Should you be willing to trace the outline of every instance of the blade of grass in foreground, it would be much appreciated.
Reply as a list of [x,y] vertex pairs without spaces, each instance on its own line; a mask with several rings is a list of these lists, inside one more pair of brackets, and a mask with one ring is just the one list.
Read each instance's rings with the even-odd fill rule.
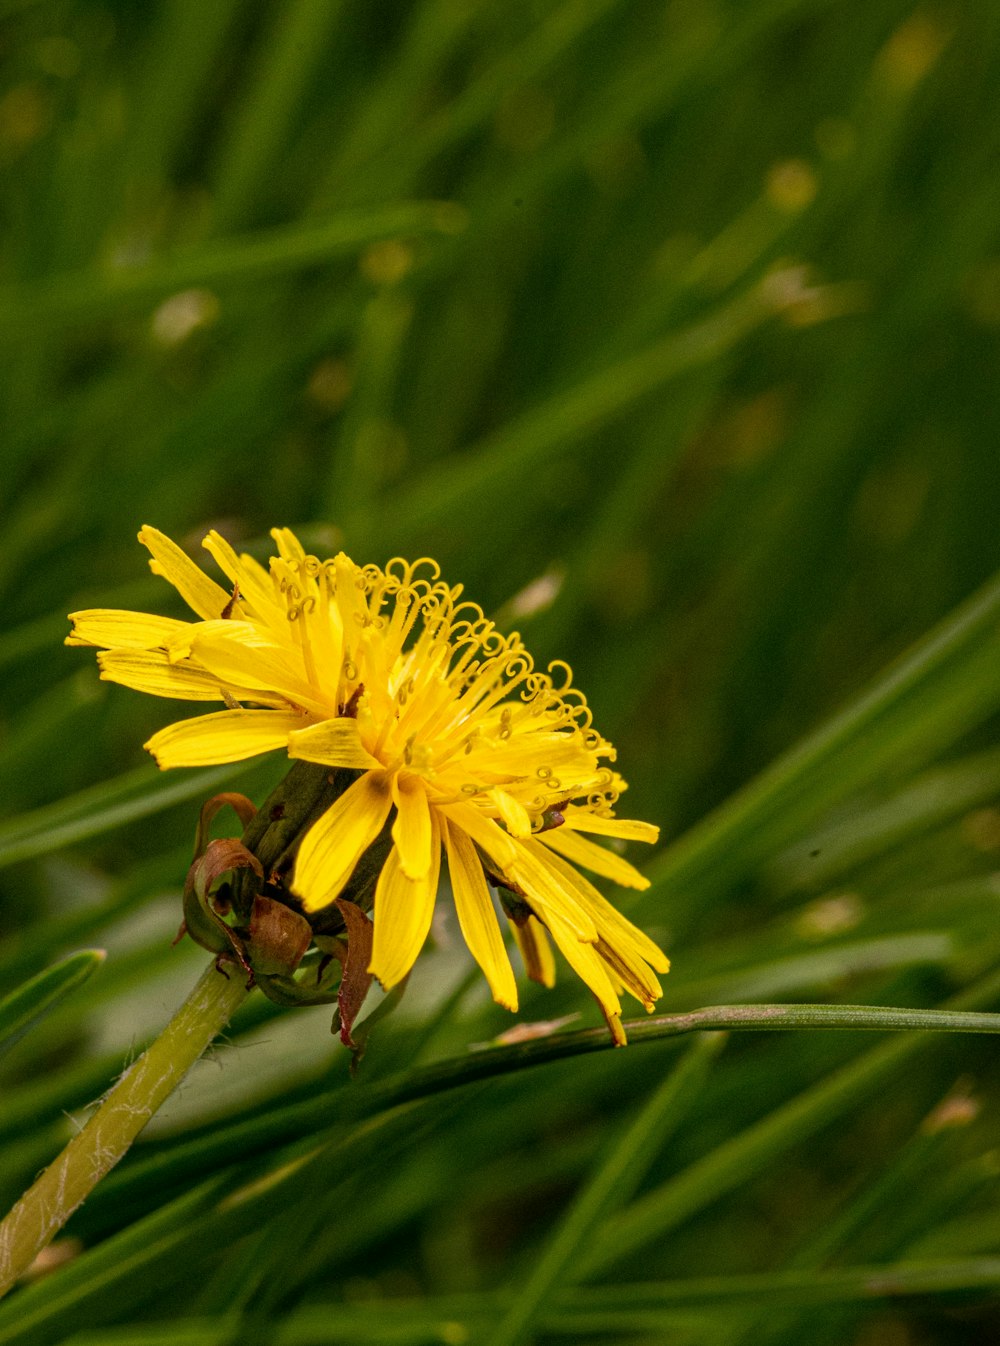
[[[928,1220],[927,1195],[950,1185],[955,1173],[963,1170],[957,1132],[974,1120],[975,1112],[968,1099],[952,1094],[942,1101],[903,1145],[891,1155],[887,1164],[814,1230],[809,1231],[782,1267],[782,1272],[820,1272],[834,1257],[853,1261],[884,1261],[911,1256],[905,1239],[906,1217],[919,1204],[921,1224]],[[729,1331],[720,1332],[720,1346],[771,1346],[809,1336],[807,1322],[783,1315],[776,1325],[767,1305],[761,1305],[734,1320]],[[973,1195],[962,1186],[965,1197]]]
[[[710,1311],[744,1305],[771,1305],[783,1308],[892,1302],[916,1296],[945,1296],[977,1299],[995,1294],[1000,1282],[1000,1258],[978,1258],[847,1267],[823,1272],[784,1272],[694,1279],[574,1291],[547,1309],[540,1323],[545,1331],[580,1339],[596,1336],[603,1341],[619,1340],[623,1332],[651,1333],[677,1327],[680,1320],[690,1321],[690,1310]],[[375,1300],[363,1305],[334,1303],[308,1306],[271,1323],[255,1320],[253,1325],[281,1346],[345,1346],[355,1342],[381,1346],[438,1346],[445,1341],[477,1341],[507,1302],[506,1296],[481,1294],[417,1300]],[[191,1318],[74,1334],[65,1346],[222,1346],[232,1341],[233,1323],[228,1319]]]
[[1000,1257],[958,1261],[877,1265],[822,1270],[793,1271],[594,1289],[578,1289],[573,1292],[573,1307],[551,1315],[550,1326],[566,1331],[655,1330],[659,1314],[670,1308],[725,1305],[739,1303],[791,1306],[889,1300],[914,1295],[983,1292],[993,1293],[1000,1282]]
[[[270,1108],[251,1118],[215,1127],[212,1132],[133,1161],[107,1179],[87,1204],[90,1212],[141,1193],[152,1194],[238,1155],[243,1161],[274,1146],[324,1131],[333,1123],[355,1122],[399,1105],[552,1061],[582,1054],[614,1050],[605,1028],[595,1028],[489,1049],[397,1075],[371,1087],[335,1088],[300,1103]],[[916,1029],[1000,1034],[1000,1014],[939,1010],[885,1009],[861,1006],[758,1006],[736,1005],[627,1023],[632,1045],[703,1031],[764,1031],[799,1028],[886,1031]],[[740,1165],[754,1158],[761,1164],[799,1136],[798,1128],[815,1129],[863,1094],[898,1062],[926,1047],[927,1038],[913,1035],[882,1045],[791,1102],[747,1133],[747,1155],[720,1153],[719,1166],[700,1187],[693,1178],[692,1195],[685,1194],[677,1209],[686,1216],[683,1201],[699,1199],[701,1191],[724,1191],[744,1173]],[[963,1005],[991,1003],[1000,995],[1000,971],[976,984],[960,998]],[[602,1235],[595,1242],[595,1256],[607,1247]],[[630,1224],[631,1210],[610,1223]]]
[[0,1001],[0,1056],[14,1045],[38,1019],[63,1000],[104,963],[106,954],[103,950],[82,950],[69,956],[39,974]]
[[234,776],[246,764],[192,771],[180,778],[166,780],[154,765],[144,765],[107,782],[90,787],[67,798],[8,821],[0,829],[0,867],[54,851],[62,847],[158,812],[174,804],[210,794],[220,785]]

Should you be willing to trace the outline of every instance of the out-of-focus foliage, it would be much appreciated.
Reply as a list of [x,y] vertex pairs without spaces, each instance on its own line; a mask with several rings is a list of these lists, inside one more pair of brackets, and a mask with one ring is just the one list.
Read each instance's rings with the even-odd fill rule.
[[[262,557],[271,525],[292,524],[319,552],[344,544],[358,561],[430,553],[540,656],[570,660],[629,781],[628,814],[660,822],[672,844],[652,862],[649,893],[615,898],[671,950],[668,1009],[761,998],[998,1007],[1000,592],[998,588],[1000,243],[1000,8],[991,2],[683,0],[398,3],[0,0],[0,417],[3,476],[0,998],[74,949],[106,946],[107,964],[42,1018],[2,1062],[0,1189],[9,1202],[72,1131],[66,1114],[94,1100],[197,976],[201,954],[172,944],[197,801],[226,782],[262,799],[281,763],[161,778],[139,748],[171,709],[99,682],[91,659],[61,647],[67,610],[95,604],[174,612],[170,588],[148,575],[134,533],[145,522],[193,542],[211,524]],[[394,1107],[349,1126],[351,1090],[487,1040],[508,1027],[443,925],[397,1012],[375,1028],[356,1086],[321,1010],[278,1015],[258,1000],[69,1228],[65,1266],[0,1309],[0,1342],[224,1342],[253,1330],[286,1343],[554,1341],[946,1344],[995,1336],[1000,1249],[992,1111],[999,1101],[993,1039],[791,1034],[651,1045],[564,1061]],[[525,1020],[596,1014],[571,978],[526,998]],[[533,1302],[518,1328],[511,1308],[528,1284]]]

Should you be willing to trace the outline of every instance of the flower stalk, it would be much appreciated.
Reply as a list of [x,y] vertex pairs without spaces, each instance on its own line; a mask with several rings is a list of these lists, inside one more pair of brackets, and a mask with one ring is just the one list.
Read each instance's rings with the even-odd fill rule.
[[248,993],[238,968],[220,972],[213,961],[161,1035],[119,1079],[84,1126],[0,1223],[0,1297],[11,1289],[103,1177],[121,1160],[131,1143],[235,1013]]

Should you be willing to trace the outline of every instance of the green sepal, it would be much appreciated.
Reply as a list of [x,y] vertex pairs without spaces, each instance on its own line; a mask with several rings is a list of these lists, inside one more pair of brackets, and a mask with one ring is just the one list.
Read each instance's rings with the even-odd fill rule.
[[318,964],[318,972],[311,982],[306,979],[311,968],[300,978],[282,973],[260,975],[258,981],[260,988],[267,998],[280,1005],[290,1007],[332,1004],[338,1002],[340,995],[340,977],[339,964],[325,956]]
[[186,933],[203,948],[218,955],[230,953],[232,947],[232,932],[223,920],[212,910],[211,906],[198,896],[193,889],[185,885],[183,897],[183,923],[179,937]]
[[250,870],[259,878],[264,874],[257,858],[236,838],[224,838],[209,842],[203,853],[197,856],[188,871],[183,895],[184,927],[195,941],[218,956],[236,960],[252,978],[254,970],[241,935],[224,920],[219,908],[223,904],[219,893],[213,893],[213,885],[224,874]]
[[257,984],[266,997],[276,1004],[286,1007],[304,1007],[337,1003],[338,998],[338,990],[334,988],[326,990],[309,986],[299,982],[295,978],[279,975],[270,976],[266,975],[257,978]]
[[532,908],[522,896],[501,884],[496,884],[496,891],[502,907],[505,913],[510,920],[519,926],[523,926],[530,916],[535,914]]
[[[260,861],[265,885],[281,890],[290,873],[302,838],[308,829],[360,775],[357,770],[335,769],[303,761],[296,761],[247,826],[241,842]],[[232,889],[233,906],[239,922],[244,924],[249,921],[260,886],[249,872],[233,876]]]

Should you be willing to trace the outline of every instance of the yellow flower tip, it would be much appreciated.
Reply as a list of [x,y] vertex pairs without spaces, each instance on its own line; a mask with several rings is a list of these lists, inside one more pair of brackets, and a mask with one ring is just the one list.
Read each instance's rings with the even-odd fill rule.
[[620,1016],[616,1014],[608,1014],[606,1018],[607,1025],[615,1048],[627,1046],[627,1037]]
[[382,970],[375,960],[371,960],[366,970],[368,974],[377,980],[382,990],[387,993],[405,977],[406,972],[397,972],[394,976]]
[[508,995],[495,990],[492,994],[493,1001],[502,1008],[512,1013],[518,1013],[519,1001],[516,989]]
[[[154,735],[142,745],[143,749],[153,757],[159,769],[163,770],[167,769],[166,764],[161,760],[155,745],[156,735]],[[107,677],[103,673],[102,678]]]
[[384,567],[356,564],[343,550],[326,560],[308,554],[288,527],[271,530],[277,552],[268,569],[234,551],[214,529],[202,542],[228,581],[223,588],[159,530],[144,524],[137,536],[151,554],[150,567],[174,586],[196,615],[188,622],[108,609],[74,614],[67,643],[101,646],[101,677],[156,695],[222,702],[227,709],[169,724],[144,745],[162,768],[230,763],[277,749],[320,766],[357,773],[352,785],[305,830],[289,885],[310,915],[326,908],[348,888],[366,851],[381,837],[393,840],[376,882],[370,970],[388,990],[407,976],[430,930],[443,852],[463,937],[499,1005],[517,1010],[518,993],[489,884],[510,895],[515,933],[529,978],[549,986],[556,977],[550,935],[568,964],[597,995],[616,1043],[624,1043],[617,990],[626,989],[650,1009],[660,992],[654,973],[670,966],[661,951],[602,896],[581,870],[642,891],[650,882],[607,841],[657,841],[658,827],[614,815],[625,781],[612,767],[616,750],[593,729],[591,712],[562,662],[539,671],[516,633],[505,635],[472,603],[461,601],[462,586],[446,584],[435,561],[394,558]]
[[137,539],[151,554],[147,564],[152,573],[161,577],[169,577],[155,554],[158,541],[166,536],[150,525],[143,525],[137,533]]
[[543,924],[533,916],[529,916],[523,923],[519,922],[512,923],[513,933],[523,961],[526,974],[530,980],[548,989],[553,989],[556,981],[556,969],[554,957]]

